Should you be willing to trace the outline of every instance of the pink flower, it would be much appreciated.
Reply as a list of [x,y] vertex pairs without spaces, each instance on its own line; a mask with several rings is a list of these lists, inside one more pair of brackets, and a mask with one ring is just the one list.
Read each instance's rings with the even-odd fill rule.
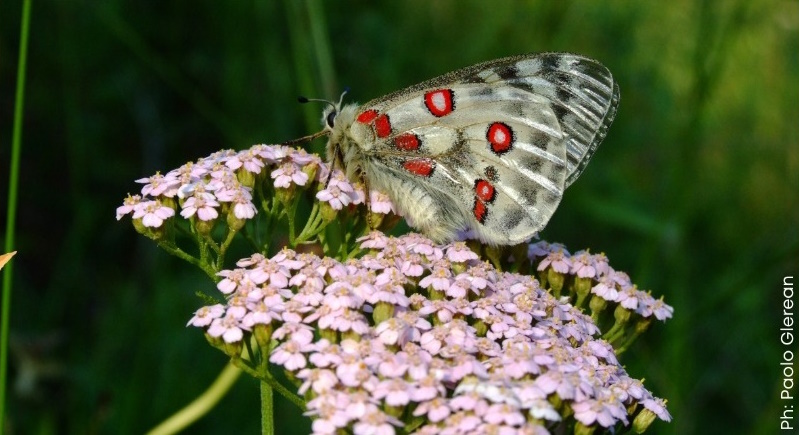
[[271,164],[281,162],[286,157],[291,150],[290,148],[283,146],[262,145],[256,145],[251,148],[252,152],[262,158],[267,164]]
[[216,192],[216,196],[219,201],[232,203],[234,215],[239,219],[252,219],[257,214],[257,210],[255,206],[252,202],[252,195],[250,189],[247,187],[238,185],[234,188],[227,188]]
[[268,305],[262,301],[257,303],[248,304],[248,311],[242,318],[241,322],[245,327],[250,328],[258,324],[269,325],[281,319],[280,313],[283,309],[283,305]]
[[633,287],[627,287],[622,290],[619,294],[617,299],[621,306],[628,309],[632,310],[636,310],[638,306],[639,302],[639,295],[637,290]]
[[[418,403],[442,398],[446,396],[446,389],[435,376],[429,374],[426,376],[418,379],[417,382],[410,386],[410,396],[413,401]],[[442,416],[443,419],[446,416]]]
[[524,416],[519,412],[517,407],[506,404],[494,404],[489,407],[484,418],[488,423],[495,424],[505,424],[509,426],[517,426],[523,424],[525,420]]
[[250,257],[244,258],[237,261],[236,264],[239,267],[247,267],[259,263],[266,259],[263,255],[259,253],[255,253]]
[[320,394],[331,390],[338,384],[338,380],[335,374],[331,371],[327,369],[303,369],[298,372],[297,378],[305,380],[298,390],[298,394],[304,394],[310,387],[315,393]]
[[260,173],[261,169],[264,167],[264,163],[254,150],[250,149],[251,150],[245,150],[240,152],[228,160],[225,164],[229,169],[236,170],[243,166],[246,171],[256,174]]
[[449,416],[452,412],[451,408],[445,399],[437,397],[429,401],[420,403],[414,411],[413,415],[418,417],[419,416],[426,415],[428,420],[433,423],[441,422]]
[[458,263],[459,262],[466,262],[472,260],[478,260],[479,256],[470,249],[467,246],[465,242],[456,242],[446,249],[446,256],[450,261]]
[[615,283],[610,276],[605,275],[601,277],[598,283],[591,289],[591,293],[593,293],[599,296],[608,301],[613,302],[618,300],[619,294],[615,287]]
[[372,377],[363,360],[354,355],[344,354],[341,362],[336,369],[336,373],[340,381],[344,386],[351,387],[358,387],[368,380]]
[[243,331],[238,318],[233,314],[229,313],[224,316],[225,317],[213,319],[211,325],[208,327],[207,332],[211,337],[219,337],[221,336],[226,343],[233,343],[241,341],[243,337]]
[[255,268],[248,270],[248,277],[257,284],[269,283],[271,285],[280,288],[287,287],[289,279],[291,275],[288,269],[275,262],[270,260],[267,260],[260,263]]
[[274,187],[288,188],[293,181],[293,183],[300,186],[304,186],[308,180],[308,175],[301,171],[299,167],[295,164],[290,162],[287,162],[278,167],[279,168],[271,172],[271,176],[274,180]]
[[650,397],[645,399],[641,402],[643,406],[647,409],[651,411],[655,414],[662,420],[667,422],[671,421],[671,415],[667,410],[665,406],[665,400],[658,398],[654,398]]
[[214,304],[216,305],[202,307],[196,311],[194,315],[186,325],[189,326],[204,327],[210,325],[213,320],[221,317],[225,312],[224,306],[220,304]]
[[663,321],[667,319],[672,318],[674,310],[673,307],[665,303],[662,298],[655,300],[651,307],[652,311],[657,319]]
[[370,211],[374,213],[382,214],[386,214],[393,213],[395,209],[393,204],[390,199],[387,195],[381,192],[373,190],[370,190],[370,197],[369,201]]
[[123,205],[116,209],[116,219],[119,220],[125,215],[130,213],[134,211],[136,207],[142,200],[141,196],[137,195],[129,196],[124,199]]
[[593,263],[597,273],[599,277],[600,276],[606,275],[610,273],[611,269],[609,265],[607,256],[603,253],[593,254]]
[[235,291],[238,286],[242,284],[245,280],[249,280],[246,269],[236,269],[232,270],[224,270],[217,273],[217,276],[221,276],[225,278],[217,284],[217,288],[224,294],[229,294]]
[[530,260],[540,257],[544,257],[550,253],[550,244],[545,241],[539,241],[535,243],[531,243],[528,247],[527,255]]
[[398,379],[388,379],[378,383],[372,393],[376,399],[385,399],[385,403],[390,406],[402,406],[407,405],[410,401],[409,387],[405,381]]
[[283,343],[273,350],[269,359],[271,362],[282,366],[286,369],[292,371],[306,367],[307,362],[303,351],[304,345],[294,340],[290,340]]
[[385,247],[387,242],[388,238],[385,234],[379,231],[372,231],[368,234],[356,240],[361,243],[360,247],[363,249],[381,249]]
[[234,205],[233,210],[235,216],[239,219],[252,219],[257,212],[255,205],[249,200],[243,197],[238,197],[233,200]]
[[206,195],[200,196],[192,196],[185,201],[183,205],[183,209],[180,214],[187,219],[196,214],[199,219],[203,221],[209,221],[218,217],[218,213],[216,209],[220,204]]
[[593,257],[586,251],[580,251],[571,257],[572,263],[572,267],[570,273],[582,278],[595,278],[597,275],[597,271],[593,264]]
[[142,189],[141,192],[143,196],[147,196],[156,197],[163,194],[169,190],[174,188],[179,184],[179,180],[172,174],[163,175],[157,173],[153,176],[139,179],[135,182],[145,184]]
[[318,155],[314,154],[310,154],[304,149],[291,149],[289,156],[293,162],[302,167],[311,164],[311,163],[322,164],[322,162]]
[[405,318],[397,317],[390,318],[382,322],[375,327],[374,332],[382,343],[386,345],[398,345],[404,348],[407,343],[414,343],[418,342],[421,335],[420,328],[429,329],[431,325],[425,320],[420,318],[414,323],[409,323],[410,316],[406,316]]
[[359,422],[354,424],[353,429],[353,433],[356,435],[391,435],[395,434],[395,430],[393,426],[402,426],[401,422],[395,418],[388,415],[380,411],[376,410],[365,415]]
[[151,227],[156,228],[161,226],[164,220],[174,216],[175,212],[173,208],[161,205],[159,200],[142,202],[134,206],[134,210],[133,219],[142,219],[142,224],[146,227]]
[[431,274],[424,278],[419,283],[419,287],[428,288],[432,287],[434,290],[445,291],[449,288],[452,273],[450,268],[443,264],[438,264],[433,270]]
[[540,271],[544,270],[548,267],[552,267],[552,269],[559,273],[566,274],[571,270],[572,262],[565,251],[555,251],[557,252],[552,252],[545,257],[539,264],[537,269]]
[[320,191],[316,194],[316,198],[327,203],[335,210],[341,210],[343,207],[348,205],[352,201],[351,197],[337,186],[329,186],[325,189]]

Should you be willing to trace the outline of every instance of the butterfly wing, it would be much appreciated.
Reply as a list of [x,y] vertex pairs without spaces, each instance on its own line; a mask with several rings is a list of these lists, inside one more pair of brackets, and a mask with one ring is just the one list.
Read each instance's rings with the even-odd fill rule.
[[462,69],[369,102],[360,108],[350,128],[350,134],[362,155],[360,164],[368,182],[387,192],[413,225],[440,241],[456,238],[459,232],[466,231],[486,242],[499,245],[518,243],[528,239],[546,224],[561,199],[564,189],[578,177],[612,122],[618,102],[618,89],[609,71],[597,62],[577,55],[550,53],[499,59]]

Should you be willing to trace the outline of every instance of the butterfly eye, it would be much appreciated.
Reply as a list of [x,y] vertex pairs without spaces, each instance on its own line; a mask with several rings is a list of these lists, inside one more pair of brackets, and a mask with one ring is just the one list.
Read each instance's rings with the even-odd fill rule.
[[327,115],[326,120],[327,126],[332,129],[334,127],[335,119],[337,114],[336,110],[333,110]]

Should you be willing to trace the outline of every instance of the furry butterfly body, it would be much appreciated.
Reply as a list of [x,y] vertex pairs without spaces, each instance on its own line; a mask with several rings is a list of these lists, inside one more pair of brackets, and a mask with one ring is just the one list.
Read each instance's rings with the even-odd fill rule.
[[476,238],[491,245],[511,245],[526,241],[546,225],[560,201],[564,191],[580,174],[612,123],[619,99],[618,87],[609,71],[596,61],[573,54],[547,53],[498,59],[458,70],[361,105],[336,106],[325,111],[323,118],[328,135],[327,153],[329,161],[342,168],[352,181],[364,181],[369,188],[386,193],[409,224],[439,243],[464,238]]

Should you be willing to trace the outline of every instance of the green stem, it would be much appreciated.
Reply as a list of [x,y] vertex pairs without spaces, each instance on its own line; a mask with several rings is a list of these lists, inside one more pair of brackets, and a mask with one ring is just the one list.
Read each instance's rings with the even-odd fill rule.
[[274,435],[274,395],[273,390],[268,383],[261,381],[260,384],[261,412],[262,424],[261,431],[262,435]]
[[346,256],[345,259],[348,259],[353,258],[361,252],[364,250],[359,246],[355,246]]
[[311,214],[305,226],[300,234],[297,238],[297,244],[302,243],[310,240],[316,237],[326,228],[328,223],[325,223],[323,218],[319,210],[318,202],[314,202]]
[[[28,40],[30,22],[31,0],[24,0],[22,9],[19,52],[12,138],[11,161],[9,171],[9,181],[4,252],[10,252],[14,250],[15,238],[15,227],[20,159],[22,139],[22,127]],[[2,296],[2,312],[0,330],[0,432],[6,427],[4,419],[7,387],[7,368],[9,345],[9,333],[11,292],[13,264],[9,262],[4,269]]]
[[[274,390],[268,382],[262,380],[259,384],[260,388],[261,408],[261,420],[262,424],[261,431],[262,435],[274,435],[274,423],[275,419],[274,412]],[[268,355],[269,349],[265,347],[259,347],[260,351],[259,368],[261,373],[266,377],[269,373],[269,364]]]
[[254,378],[261,379],[261,374],[257,370],[252,367],[246,359],[242,358],[233,358],[229,361],[242,371],[246,373]]
[[217,279],[216,273],[217,271],[206,262],[190,255],[178,247],[172,242],[159,242],[157,245],[169,253],[190,263],[196,266],[205,272],[210,277],[216,281]]
[[305,410],[305,403],[303,399],[290,391],[276,380],[268,371],[260,372],[251,368],[241,357],[236,359],[231,359],[231,363],[246,373],[259,380],[267,383],[269,387],[278,392],[282,396],[293,403],[302,410]]
[[239,232],[230,228],[226,237],[226,238],[221,245],[217,258],[216,265],[216,270],[221,270],[224,265],[224,260],[225,254],[230,245],[234,239],[234,237]]
[[208,247],[210,247],[212,251],[214,251],[215,254],[219,255],[221,251],[220,247],[210,235],[204,235],[203,239]]
[[293,212],[293,207],[288,207],[283,211],[286,215],[288,221],[289,231],[289,242],[292,247],[296,247],[296,237],[295,220],[295,216]]

